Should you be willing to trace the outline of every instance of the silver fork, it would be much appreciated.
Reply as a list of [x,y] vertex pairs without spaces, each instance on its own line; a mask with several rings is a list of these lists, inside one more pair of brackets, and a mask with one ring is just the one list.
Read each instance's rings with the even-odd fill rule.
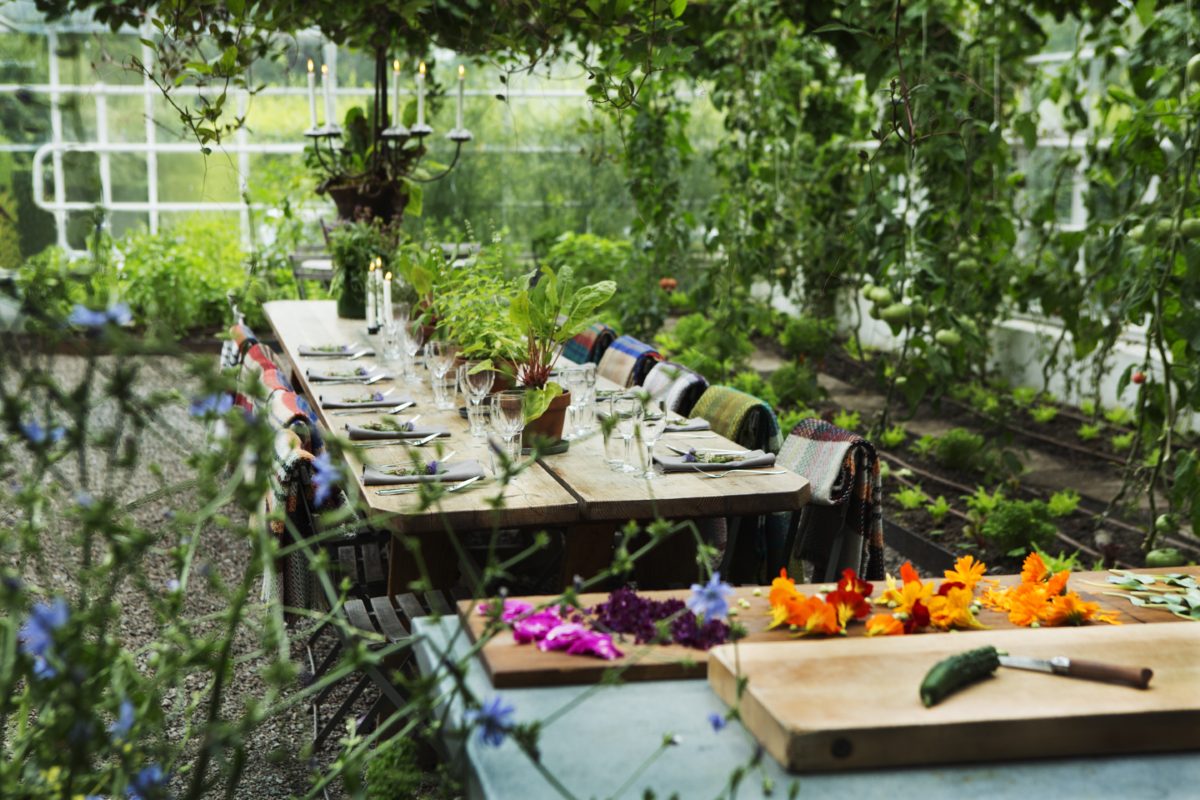
[[[411,493],[419,491],[419,485],[408,486],[386,489],[380,489],[375,491],[376,495],[395,495]],[[478,475],[455,484],[446,489],[446,493],[453,493],[461,490],[481,480],[483,476]]]
[[734,473],[738,473],[757,476],[766,475],[776,475],[785,474],[788,470],[783,469],[773,470],[743,469],[733,469],[720,472],[711,472],[699,471],[702,477],[712,479],[717,479],[726,477]]

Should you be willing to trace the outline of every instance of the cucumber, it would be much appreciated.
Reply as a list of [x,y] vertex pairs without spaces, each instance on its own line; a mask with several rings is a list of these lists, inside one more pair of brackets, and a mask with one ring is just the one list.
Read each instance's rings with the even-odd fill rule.
[[990,675],[1000,666],[998,652],[994,646],[986,646],[957,654],[945,659],[934,665],[926,675],[920,687],[920,697],[925,707],[932,707],[960,688]]

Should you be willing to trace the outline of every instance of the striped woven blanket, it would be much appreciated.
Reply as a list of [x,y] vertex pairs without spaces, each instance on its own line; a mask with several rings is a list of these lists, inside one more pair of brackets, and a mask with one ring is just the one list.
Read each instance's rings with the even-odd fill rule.
[[882,495],[879,459],[874,446],[864,438],[818,418],[812,418],[803,421],[794,428],[780,451],[778,462],[807,478],[811,485],[813,503],[826,506],[848,505],[845,524],[853,527],[863,536],[863,551],[859,573],[869,580],[884,579],[883,556]]
[[708,382],[704,377],[681,365],[666,360],[655,365],[650,371],[642,385],[652,398],[664,400],[668,410],[687,417],[708,386]]
[[753,396],[730,387],[710,385],[689,413],[693,417],[701,417],[709,422],[713,431],[748,449],[759,449],[774,453],[779,451],[781,437],[777,420],[770,406]]
[[604,353],[616,338],[616,333],[612,328],[603,323],[596,323],[565,343],[562,352],[563,357],[575,363],[599,363]]
[[605,352],[598,365],[597,374],[619,385],[627,387],[642,384],[654,365],[661,361],[662,357],[653,347],[630,336],[621,336],[615,340]]

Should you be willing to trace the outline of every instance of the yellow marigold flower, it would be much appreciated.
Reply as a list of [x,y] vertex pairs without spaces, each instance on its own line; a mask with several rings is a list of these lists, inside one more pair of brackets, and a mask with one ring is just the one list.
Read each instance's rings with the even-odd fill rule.
[[973,590],[986,572],[986,564],[978,561],[971,555],[965,555],[957,560],[953,570],[944,570],[944,576],[947,581],[963,583],[967,590]]
[[983,629],[983,625],[979,623],[971,609],[974,598],[970,590],[954,586],[928,600],[931,625],[943,630],[958,629]]
[[902,622],[894,617],[890,614],[876,614],[866,621],[866,636],[894,635],[904,635],[904,630]]
[[1100,611],[1099,603],[1084,601],[1076,592],[1069,592],[1065,594],[1051,596],[1044,617],[1046,624],[1054,626],[1067,625],[1076,626],[1081,625],[1090,620]]
[[1031,552],[1025,559],[1021,573],[1021,579],[1023,583],[1037,583],[1043,581],[1047,574],[1048,570],[1043,560],[1037,552]]

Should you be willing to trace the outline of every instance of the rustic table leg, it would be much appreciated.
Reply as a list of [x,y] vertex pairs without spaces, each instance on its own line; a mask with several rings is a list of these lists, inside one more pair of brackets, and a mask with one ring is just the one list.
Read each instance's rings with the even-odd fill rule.
[[457,581],[459,574],[457,555],[453,546],[444,532],[437,531],[417,534],[394,534],[390,543],[388,585],[389,596],[413,591],[411,584],[422,577],[418,560],[402,540],[406,537],[414,537],[420,545],[420,552],[430,584],[426,589],[451,589]]
[[560,583],[562,587],[569,586],[577,575],[585,579],[592,577],[611,563],[614,537],[617,527],[615,522],[580,522],[572,525],[566,530]]

